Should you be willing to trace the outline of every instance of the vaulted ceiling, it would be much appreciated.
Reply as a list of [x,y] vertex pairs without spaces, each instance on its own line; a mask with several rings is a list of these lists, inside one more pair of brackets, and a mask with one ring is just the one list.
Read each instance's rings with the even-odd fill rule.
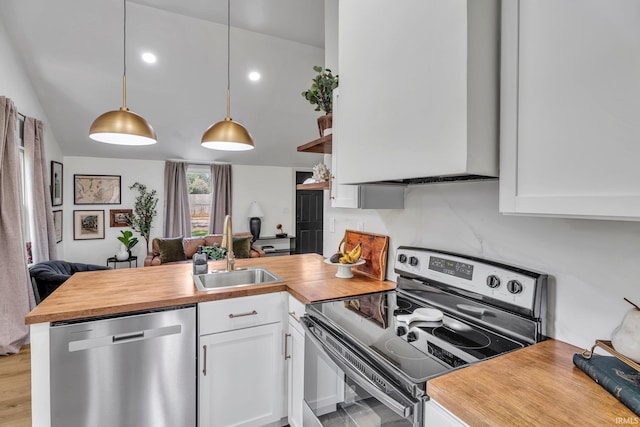
[[[127,106],[148,120],[158,134],[158,144],[142,147],[116,146],[94,142],[88,138],[88,129],[95,118],[104,112],[118,109],[122,104],[123,46],[123,0],[1,0],[0,18],[37,94],[64,155],[162,160],[171,159],[230,162],[237,164],[308,167],[322,160],[321,156],[296,152],[296,147],[317,137],[316,112],[299,94],[309,86],[314,75],[312,66],[324,64],[324,0],[231,0],[231,118],[240,122],[252,133],[256,147],[253,151],[236,153],[210,150],[200,147],[200,138],[207,127],[225,117],[227,74],[227,2],[222,0],[130,0],[127,4],[127,37],[126,50]],[[156,64],[143,63],[140,55],[146,51],[154,53],[158,59]],[[256,70],[263,76],[256,83],[248,79],[248,72]]]

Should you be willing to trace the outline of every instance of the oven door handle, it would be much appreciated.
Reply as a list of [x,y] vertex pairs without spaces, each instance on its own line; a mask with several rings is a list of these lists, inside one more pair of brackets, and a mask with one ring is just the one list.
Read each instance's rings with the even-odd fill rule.
[[383,403],[396,414],[406,419],[413,414],[416,403],[410,402],[407,406],[393,398],[380,389],[368,378],[361,373],[344,362],[341,356],[336,354],[335,350],[322,344],[303,320],[302,325],[305,330],[305,334],[318,349],[324,353],[344,372],[356,383],[371,395]]

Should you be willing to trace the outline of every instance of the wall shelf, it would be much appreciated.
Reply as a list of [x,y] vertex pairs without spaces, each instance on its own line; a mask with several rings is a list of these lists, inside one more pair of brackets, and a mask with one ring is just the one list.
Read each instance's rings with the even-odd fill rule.
[[329,189],[330,185],[330,184],[329,180],[325,182],[306,184],[297,184],[296,187],[297,190],[320,190]]
[[302,145],[298,146],[297,151],[300,152],[315,153],[332,154],[332,134],[329,134],[317,139]]

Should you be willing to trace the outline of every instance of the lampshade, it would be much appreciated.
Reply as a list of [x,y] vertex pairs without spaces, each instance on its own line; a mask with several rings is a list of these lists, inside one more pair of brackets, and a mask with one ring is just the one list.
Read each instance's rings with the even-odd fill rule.
[[214,124],[207,129],[203,135],[201,141],[201,145],[205,148],[228,151],[244,151],[254,149],[253,139],[245,127],[239,123],[232,120],[230,116],[230,0],[228,0],[227,35],[227,82],[226,115],[225,119]]
[[249,207],[249,209],[247,215],[249,218],[258,217],[264,217],[264,214],[262,210],[260,205],[256,201],[252,201]]
[[121,145],[150,145],[157,142],[157,137],[155,131],[147,121],[136,113],[129,111],[125,106],[118,110],[110,111],[99,116],[92,124],[90,130],[90,138],[100,142]]
[[227,118],[212,125],[206,130],[202,138],[202,146],[206,148],[229,151],[244,151],[253,149],[254,146],[252,138],[248,131],[240,124],[227,117]]
[[126,106],[126,0],[123,0],[124,8],[123,30],[124,35],[123,39],[124,43],[123,54],[123,106],[118,110],[110,111],[99,116],[92,124],[90,128],[89,137],[94,140],[105,143],[123,145],[135,145],[135,146],[156,144],[157,140],[157,136],[151,125],[142,117],[135,113],[130,111]]

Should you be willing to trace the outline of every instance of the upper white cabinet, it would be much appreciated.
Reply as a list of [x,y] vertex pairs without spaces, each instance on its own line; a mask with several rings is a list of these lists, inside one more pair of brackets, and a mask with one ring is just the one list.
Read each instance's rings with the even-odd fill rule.
[[499,4],[497,0],[406,0],[395,2],[381,0],[339,1],[339,26],[338,47],[340,84],[339,127],[339,160],[336,172],[339,183],[362,183],[438,176],[471,175],[498,176]]
[[502,2],[501,152],[500,211],[506,213],[636,220],[640,218],[640,51],[640,2],[633,0],[522,0]]

